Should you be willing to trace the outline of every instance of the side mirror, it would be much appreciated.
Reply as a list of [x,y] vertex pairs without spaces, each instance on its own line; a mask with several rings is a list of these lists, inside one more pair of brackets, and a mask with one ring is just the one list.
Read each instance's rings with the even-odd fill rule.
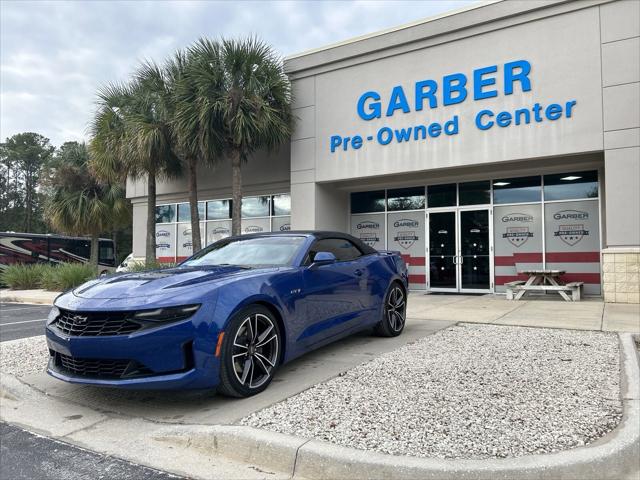
[[337,260],[334,254],[330,252],[322,251],[321,252],[317,252],[311,265],[311,267],[317,267],[323,265],[334,264]]

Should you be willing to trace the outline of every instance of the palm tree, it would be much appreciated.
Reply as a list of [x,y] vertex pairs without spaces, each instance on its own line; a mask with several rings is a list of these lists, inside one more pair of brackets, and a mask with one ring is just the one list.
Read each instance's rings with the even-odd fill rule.
[[67,142],[61,148],[49,167],[45,186],[49,194],[45,207],[45,216],[50,225],[55,229],[70,235],[89,235],[91,239],[90,263],[98,267],[99,235],[127,222],[130,212],[129,205],[125,197],[125,190],[122,184],[105,182],[98,179],[91,170],[88,147],[83,143]]
[[190,68],[194,90],[194,102],[197,114],[192,117],[199,122],[198,141],[200,149],[205,154],[221,150],[232,163],[232,231],[235,236],[241,233],[242,186],[241,165],[257,150],[262,148],[275,149],[290,138],[293,122],[291,111],[291,85],[284,72],[282,62],[268,45],[254,37],[243,40],[223,40],[219,43],[206,39],[201,39],[188,50],[193,59],[193,64]]
[[148,264],[155,262],[155,228],[156,180],[177,177],[181,172],[181,165],[175,150],[175,138],[171,125],[171,93],[166,77],[158,66],[151,61],[142,65],[136,73],[132,82],[128,84],[111,84],[104,87],[98,92],[98,109],[91,127],[93,139],[91,146],[96,172],[104,178],[122,177],[147,178],[147,205],[146,246],[145,257]]
[[[177,144],[177,149],[187,168],[193,253],[201,249],[200,222],[198,207],[197,167],[200,161],[212,166],[220,157],[220,143],[217,139],[217,128],[207,133],[207,125],[200,116],[198,105],[197,87],[195,82],[193,65],[196,60],[192,52],[177,51],[173,58],[169,59],[164,67],[172,92],[172,105],[173,109],[172,124]],[[203,140],[207,135],[212,135],[211,139]]]

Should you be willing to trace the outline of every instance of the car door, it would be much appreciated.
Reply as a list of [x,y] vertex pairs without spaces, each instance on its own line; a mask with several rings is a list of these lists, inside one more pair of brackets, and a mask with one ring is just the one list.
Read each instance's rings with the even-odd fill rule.
[[[362,281],[364,272],[359,261],[362,254],[353,243],[346,239],[338,238],[319,239],[311,246],[304,263],[302,296],[301,301],[305,324],[304,329],[298,340],[305,345],[312,345],[337,335],[352,327],[362,314],[366,300],[366,284]],[[320,251],[332,252],[338,261],[332,264],[313,266],[313,257]]]

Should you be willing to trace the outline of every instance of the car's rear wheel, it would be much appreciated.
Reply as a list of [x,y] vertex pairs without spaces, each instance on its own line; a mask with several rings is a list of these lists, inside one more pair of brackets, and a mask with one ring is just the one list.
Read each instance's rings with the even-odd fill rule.
[[399,282],[393,282],[389,288],[385,297],[383,311],[383,317],[379,323],[375,326],[375,334],[386,337],[394,337],[400,335],[404,328],[406,317],[406,293]]
[[225,332],[221,354],[221,381],[217,391],[225,395],[235,397],[246,397],[254,395],[265,390],[271,381],[277,369],[280,360],[282,340],[278,324],[272,313],[266,307],[255,305],[246,308],[236,314],[230,322]]

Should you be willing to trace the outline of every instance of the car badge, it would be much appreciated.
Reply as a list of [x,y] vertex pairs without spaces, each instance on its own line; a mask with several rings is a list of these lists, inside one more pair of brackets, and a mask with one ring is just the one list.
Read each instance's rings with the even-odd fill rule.
[[87,322],[88,318],[87,316],[78,315],[74,315],[71,319],[75,324],[80,324],[78,325],[84,324]]

